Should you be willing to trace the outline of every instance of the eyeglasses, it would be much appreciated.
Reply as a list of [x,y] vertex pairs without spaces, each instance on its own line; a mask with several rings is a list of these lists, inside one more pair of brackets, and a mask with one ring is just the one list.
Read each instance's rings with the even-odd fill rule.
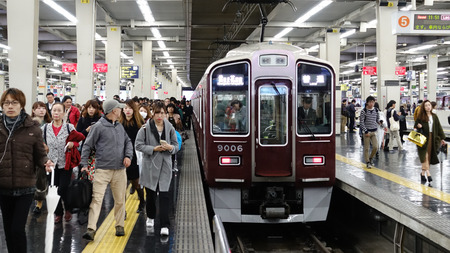
[[12,104],[14,106],[16,106],[20,104],[20,102],[16,100],[12,101],[5,101],[3,102],[3,106],[8,106]]

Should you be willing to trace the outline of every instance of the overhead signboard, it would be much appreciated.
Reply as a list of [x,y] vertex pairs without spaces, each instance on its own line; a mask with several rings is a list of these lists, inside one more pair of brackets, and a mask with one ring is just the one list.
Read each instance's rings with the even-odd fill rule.
[[121,78],[128,79],[138,79],[139,77],[139,66],[122,66],[121,69]]
[[443,35],[450,34],[450,12],[438,11],[399,11],[392,16],[393,34],[438,34]]
[[108,72],[108,64],[102,63],[94,63],[93,66],[93,72],[99,72],[101,73]]
[[77,63],[63,63],[62,68],[62,72],[77,72]]
[[405,75],[406,73],[406,67],[402,66],[397,66],[395,69],[395,75]]
[[363,75],[377,75],[377,67],[373,66],[364,66],[363,69]]

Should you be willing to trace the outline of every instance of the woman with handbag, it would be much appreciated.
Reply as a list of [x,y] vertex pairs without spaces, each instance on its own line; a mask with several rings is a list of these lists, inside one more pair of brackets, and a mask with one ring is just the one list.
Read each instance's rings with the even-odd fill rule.
[[429,173],[430,164],[438,164],[439,162],[437,154],[439,149],[441,145],[445,145],[445,135],[442,127],[439,120],[438,116],[432,112],[432,106],[430,100],[425,100],[422,104],[417,118],[413,127],[421,130],[422,134],[427,137],[425,144],[421,147],[417,146],[419,156],[422,166],[421,179],[421,183],[424,184],[427,182],[431,185],[432,178],[430,172]]
[[399,114],[395,111],[396,101],[392,100],[387,104],[386,111],[386,116],[388,125],[389,135],[389,144],[388,142],[389,151],[393,151],[394,138],[395,138],[397,143],[398,149],[400,151],[403,149],[399,133],[400,127],[399,122],[400,118]]

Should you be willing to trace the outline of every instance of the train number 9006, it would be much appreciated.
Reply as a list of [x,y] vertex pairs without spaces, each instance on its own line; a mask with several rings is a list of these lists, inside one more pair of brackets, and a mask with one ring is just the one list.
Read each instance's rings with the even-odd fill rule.
[[243,150],[243,149],[242,145],[218,145],[217,148],[219,152],[225,151],[226,152],[230,152],[228,151],[235,152],[242,152]]

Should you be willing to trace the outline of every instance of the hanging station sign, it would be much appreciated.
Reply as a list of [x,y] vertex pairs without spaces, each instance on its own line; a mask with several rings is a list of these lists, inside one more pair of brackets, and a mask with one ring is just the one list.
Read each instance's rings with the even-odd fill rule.
[[450,12],[438,11],[399,11],[392,16],[393,34],[439,34],[443,35],[450,34]]
[[363,69],[363,75],[377,75],[377,67],[375,66],[364,66]]
[[139,66],[122,66],[121,69],[121,78],[126,79],[138,79],[139,77]]
[[93,72],[99,72],[101,73],[108,72],[108,64],[104,63],[94,63],[93,66]]
[[63,63],[62,66],[62,72],[77,72],[77,63]]
[[406,75],[406,67],[402,66],[397,66],[395,69],[395,75]]

